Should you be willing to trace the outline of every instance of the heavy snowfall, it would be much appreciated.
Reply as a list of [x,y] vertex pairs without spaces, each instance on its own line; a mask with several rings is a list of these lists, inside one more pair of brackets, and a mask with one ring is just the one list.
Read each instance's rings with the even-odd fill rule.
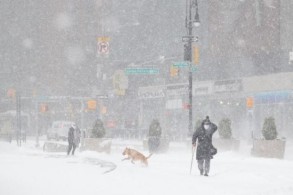
[[204,0],[86,0],[36,0],[16,1],[0,0],[0,195],[24,195],[104,194],[108,195],[187,194],[229,194],[258,195],[293,194],[293,0],[236,0],[232,1]]

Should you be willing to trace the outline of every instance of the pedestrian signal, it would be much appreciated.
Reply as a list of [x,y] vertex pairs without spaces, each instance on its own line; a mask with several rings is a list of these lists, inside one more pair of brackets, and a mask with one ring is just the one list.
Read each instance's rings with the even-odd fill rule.
[[199,49],[196,45],[194,48],[193,46],[193,63],[197,65],[199,64]]
[[11,88],[12,89],[8,89],[7,94],[8,97],[11,98],[15,98],[16,94],[16,90]]
[[100,110],[102,114],[106,114],[107,112],[107,107],[106,106],[102,106]]
[[179,72],[179,68],[172,66],[171,65],[170,72],[170,76],[173,77],[178,76]]
[[254,106],[254,99],[252,97],[248,97],[246,100],[246,104],[247,108],[253,108]]
[[46,104],[41,104],[40,107],[40,112],[46,112],[50,109],[48,109],[48,105]]
[[96,110],[97,104],[96,100],[88,100],[87,103],[87,109],[90,110]]

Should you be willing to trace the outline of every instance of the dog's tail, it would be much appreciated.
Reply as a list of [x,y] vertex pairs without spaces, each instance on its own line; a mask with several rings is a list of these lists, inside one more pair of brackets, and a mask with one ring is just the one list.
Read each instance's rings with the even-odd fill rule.
[[150,153],[148,157],[145,158],[148,159],[153,155],[153,154],[154,153]]

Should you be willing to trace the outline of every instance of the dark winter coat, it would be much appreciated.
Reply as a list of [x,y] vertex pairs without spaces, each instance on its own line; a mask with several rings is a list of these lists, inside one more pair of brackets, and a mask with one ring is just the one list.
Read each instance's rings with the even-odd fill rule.
[[68,142],[69,144],[73,144],[74,142],[74,131],[75,131],[73,127],[70,127],[68,133]]
[[74,142],[77,147],[78,147],[80,142],[81,132],[79,128],[77,127],[74,132]]
[[212,159],[214,154],[215,154],[216,150],[213,146],[212,143],[212,137],[214,133],[217,129],[217,127],[215,124],[211,123],[210,124],[210,128],[206,130],[204,128],[204,124],[202,123],[200,127],[194,132],[192,140],[192,144],[196,144],[197,140],[198,141],[196,154],[196,158],[197,160],[208,159]]
[[73,144],[78,147],[78,146],[80,142],[80,140],[81,132],[79,128],[74,129],[73,127],[70,127],[68,133],[68,142],[69,144]]
[[79,128],[73,129],[75,128],[71,127],[69,128],[68,137],[68,143],[71,144],[75,144],[73,145],[78,146],[80,142],[81,132]]

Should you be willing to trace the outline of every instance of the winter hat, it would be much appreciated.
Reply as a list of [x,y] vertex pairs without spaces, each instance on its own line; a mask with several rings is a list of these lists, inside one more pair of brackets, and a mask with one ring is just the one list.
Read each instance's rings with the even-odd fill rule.
[[209,119],[209,116],[206,116],[206,119],[204,120],[204,124],[210,124],[211,123]]

